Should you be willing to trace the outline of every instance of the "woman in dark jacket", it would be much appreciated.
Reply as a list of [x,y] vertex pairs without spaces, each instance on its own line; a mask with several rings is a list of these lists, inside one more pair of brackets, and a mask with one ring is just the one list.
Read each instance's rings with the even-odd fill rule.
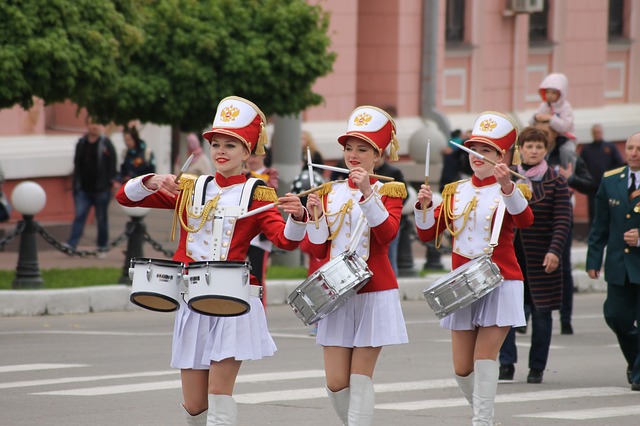
[[[540,383],[547,363],[552,331],[552,311],[560,309],[562,302],[562,269],[572,267],[561,263],[562,255],[571,222],[571,208],[569,188],[566,179],[546,163],[545,158],[549,145],[546,132],[533,128],[526,128],[520,135],[517,142],[522,158],[522,164],[511,167],[527,178],[524,182],[531,188],[532,196],[529,204],[534,214],[534,222],[532,226],[516,230],[515,241],[516,256],[524,275],[525,291],[525,318],[531,316],[532,322],[531,348],[529,354],[529,372],[527,383]],[[515,330],[511,329],[500,351],[500,380],[513,380],[514,365],[517,361],[517,352],[515,342]]]

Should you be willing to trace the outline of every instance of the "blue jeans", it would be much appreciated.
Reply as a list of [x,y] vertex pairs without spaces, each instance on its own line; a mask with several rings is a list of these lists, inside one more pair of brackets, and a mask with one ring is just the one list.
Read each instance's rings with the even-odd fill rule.
[[105,249],[108,244],[108,208],[111,197],[111,189],[104,191],[95,193],[91,193],[79,190],[74,193],[75,217],[72,225],[71,234],[67,242],[69,246],[76,248],[83,233],[85,224],[92,205],[95,209],[95,214],[98,232],[97,237],[97,247]]
[[[528,323],[529,316],[531,316],[531,345],[529,353],[529,369],[545,370],[547,364],[552,334],[552,311],[539,311],[531,304],[524,304],[525,317]],[[499,360],[501,365],[512,365],[517,363],[517,354],[515,330],[512,328],[509,332],[501,348]]]

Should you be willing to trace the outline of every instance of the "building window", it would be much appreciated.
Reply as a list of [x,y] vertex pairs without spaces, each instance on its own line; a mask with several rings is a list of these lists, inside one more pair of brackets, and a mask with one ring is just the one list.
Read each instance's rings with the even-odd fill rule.
[[621,39],[625,37],[624,30],[624,0],[609,0],[608,32],[608,36],[609,40]]
[[532,13],[530,16],[529,37],[529,42],[534,43],[546,42],[549,40],[548,29],[549,5],[549,0],[544,0],[544,7],[543,11],[539,12]]
[[464,8],[465,4],[465,0],[447,0],[446,5],[446,43],[457,44],[465,42],[465,29],[464,25],[465,17]]

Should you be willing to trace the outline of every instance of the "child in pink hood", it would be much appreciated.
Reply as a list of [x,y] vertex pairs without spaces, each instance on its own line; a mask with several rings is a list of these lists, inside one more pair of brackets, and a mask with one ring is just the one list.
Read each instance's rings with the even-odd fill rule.
[[572,106],[567,99],[568,87],[568,80],[565,74],[559,73],[551,73],[544,78],[539,87],[539,93],[542,100],[533,116],[530,120],[530,125],[534,126],[540,123],[547,123],[551,129],[557,133],[555,143],[560,152],[560,155],[563,160],[573,163],[569,159],[575,157],[576,147],[576,138],[573,134],[574,128],[574,118]]

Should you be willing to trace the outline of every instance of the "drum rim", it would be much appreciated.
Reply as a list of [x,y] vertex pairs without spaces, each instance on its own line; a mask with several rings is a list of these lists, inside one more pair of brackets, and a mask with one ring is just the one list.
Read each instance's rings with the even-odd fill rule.
[[184,264],[183,262],[166,259],[142,258],[131,258],[130,263],[131,265],[138,264],[149,264],[150,260],[152,265],[164,266],[162,265],[169,266],[175,267],[176,266],[182,267]]
[[200,266],[211,265],[215,266],[230,267],[228,268],[242,266],[249,267],[250,263],[246,261],[196,261],[190,262],[184,265],[186,269],[199,267]]
[[[156,312],[173,312],[179,309],[179,302],[172,298],[168,296],[159,293],[143,291],[137,291],[133,293],[132,292],[129,299],[131,303],[142,308]],[[135,296],[154,296],[169,302],[174,302],[172,303],[176,306],[172,309],[163,309],[147,306],[135,300]]]
[[[248,313],[251,309],[250,303],[244,300],[240,299],[236,297],[227,296],[223,296],[201,295],[189,299],[187,303],[189,308],[193,311],[200,314],[209,316],[222,317],[234,317],[243,315]],[[246,309],[245,311],[240,313],[234,314],[216,314],[203,311],[199,309],[193,307],[193,302],[197,302],[206,299],[211,299],[228,300],[236,302],[241,305],[243,305]]]

